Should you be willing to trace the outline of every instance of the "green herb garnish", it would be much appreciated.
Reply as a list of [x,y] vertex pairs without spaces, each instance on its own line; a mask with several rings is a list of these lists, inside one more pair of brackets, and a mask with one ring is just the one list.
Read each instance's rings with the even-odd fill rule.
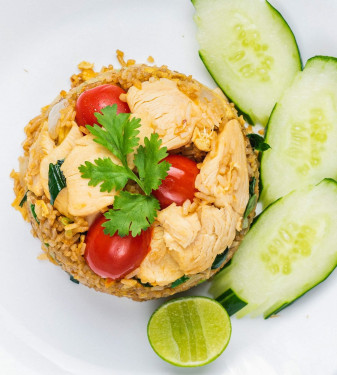
[[66,187],[66,180],[60,168],[63,163],[64,160],[58,160],[56,164],[49,163],[48,181],[48,185],[50,194],[50,202],[53,206],[55,200],[62,189]]
[[257,196],[255,193],[256,179],[257,178],[253,177],[249,184],[249,193],[250,197],[245,210],[243,217],[243,226],[242,224],[243,229],[247,228],[248,226],[248,217],[254,208],[257,202]]
[[[120,161],[121,165],[117,165],[109,158],[97,159],[92,163],[87,161],[78,168],[83,178],[89,179],[88,185],[93,186],[100,184],[100,192],[110,192],[114,189],[120,193],[115,198],[113,208],[104,214],[108,220],[103,224],[105,234],[112,236],[117,232],[121,236],[127,235],[131,232],[132,236],[140,235],[141,230],[147,229],[153,222],[160,207],[158,200],[151,194],[152,190],[156,190],[167,175],[170,164],[162,160],[168,155],[166,147],[160,147],[162,142],[157,134],[153,133],[149,138],[144,138],[144,146],[139,146],[136,151],[133,162],[137,168],[137,174],[128,167],[128,155],[132,153],[139,144],[139,135],[140,119],[134,118],[130,119],[130,114],[126,113],[117,114],[117,105],[109,106],[102,109],[102,114],[94,113],[101,127],[96,125],[86,127],[90,133],[94,135],[94,141],[105,147]],[[122,190],[130,179],[136,182],[144,194],[133,194]]]
[[154,220],[156,216],[156,212],[160,209],[159,201],[151,195],[132,194],[126,191],[122,191],[115,198],[113,209],[110,209],[104,216],[109,220],[103,223],[104,231],[105,234],[112,235],[117,231],[120,236],[128,235],[130,231],[133,237],[137,235],[143,230],[147,229]]
[[217,255],[215,258],[211,267],[211,269],[215,269],[219,268],[226,259],[228,255],[228,246],[223,253]]
[[176,280],[171,284],[171,288],[174,288],[181,284],[185,282],[189,279],[189,277],[185,275],[183,275],[183,276]]
[[70,281],[74,282],[75,284],[79,284],[79,281],[76,279],[70,274],[69,273],[70,279]]
[[30,206],[32,214],[34,218],[38,225],[39,223],[40,225],[40,223],[37,217],[35,210],[35,206],[36,205],[32,204]]
[[243,217],[243,226],[242,224],[243,229],[247,228],[248,226],[248,217],[253,210],[256,205],[257,201],[257,196],[258,195],[254,194],[249,198]]
[[270,145],[265,142],[263,137],[257,134],[253,133],[249,134],[247,134],[248,139],[249,138],[251,145],[255,150],[260,151],[265,151],[270,148],[271,148]]
[[23,205],[27,200],[27,195],[29,190],[27,190],[19,204],[20,207],[23,207]]
[[249,192],[250,196],[254,195],[255,191],[256,181],[256,179],[257,178],[253,177],[249,184]]
[[137,282],[141,284],[142,286],[147,287],[153,287],[153,285],[147,282],[145,283],[141,282],[138,278],[137,281]]

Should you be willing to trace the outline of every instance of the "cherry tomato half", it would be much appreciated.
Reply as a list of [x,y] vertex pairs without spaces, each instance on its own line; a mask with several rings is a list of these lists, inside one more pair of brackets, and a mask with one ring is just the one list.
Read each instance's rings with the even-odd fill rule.
[[168,175],[159,187],[159,188],[151,193],[159,200],[161,208],[163,209],[169,206],[170,204],[175,203],[180,206],[188,199],[193,200],[195,191],[195,179],[199,172],[196,162],[186,157],[179,155],[170,155],[164,159],[172,165],[168,172]]
[[92,125],[98,122],[94,114],[96,112],[101,112],[101,109],[109,105],[117,104],[117,113],[130,113],[130,108],[129,110],[128,104],[120,100],[119,97],[122,93],[126,93],[123,89],[115,85],[105,84],[85,91],[81,94],[77,100],[76,105],[76,121],[79,126]]
[[141,232],[141,234],[135,237],[130,236],[121,237],[116,234],[112,237],[108,235],[104,234],[102,224],[107,220],[103,215],[99,215],[89,229],[85,239],[86,247],[84,256],[87,263],[92,270],[101,277],[108,278],[115,280],[121,278],[138,267],[150,250],[151,235],[152,229]]

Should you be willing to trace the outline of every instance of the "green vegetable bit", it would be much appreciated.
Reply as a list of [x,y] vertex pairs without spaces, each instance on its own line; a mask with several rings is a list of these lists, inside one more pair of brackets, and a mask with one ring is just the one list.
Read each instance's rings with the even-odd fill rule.
[[256,179],[257,178],[253,177],[249,184],[249,192],[250,196],[254,195],[255,191],[256,181]]
[[211,267],[211,269],[215,269],[219,268],[226,259],[228,255],[228,246],[223,253],[217,255],[215,258]]
[[251,145],[255,150],[260,151],[265,151],[272,147],[270,147],[270,145],[265,142],[263,137],[257,134],[253,133],[249,134],[247,134],[248,139],[249,138]]
[[49,163],[48,181],[48,185],[50,194],[50,202],[53,206],[55,200],[62,189],[66,187],[66,180],[60,168],[63,163],[64,160],[58,160],[56,164]]
[[70,274],[69,277],[70,275],[70,281],[71,281],[76,284],[79,284],[79,281],[76,279]]
[[257,196],[255,193],[256,179],[257,178],[253,177],[249,184],[249,193],[250,197],[245,210],[243,217],[243,229],[247,228],[248,226],[248,217],[253,210],[256,205],[257,201]]
[[[108,220],[103,225],[105,234],[112,236],[117,232],[121,236],[127,236],[131,231],[132,237],[140,234],[142,230],[146,230],[153,223],[160,206],[158,200],[151,194],[152,190],[157,189],[165,178],[170,167],[170,163],[161,161],[168,155],[166,147],[160,147],[162,142],[157,134],[151,134],[150,138],[145,137],[143,146],[139,146],[135,153],[135,148],[139,145],[139,135],[140,119],[135,118],[129,119],[130,114],[124,113],[117,114],[117,104],[112,106],[108,106],[102,109],[102,114],[96,113],[95,115],[100,125],[87,126],[88,131],[95,136],[94,141],[105,147],[120,161],[121,165],[117,165],[111,158],[96,159],[93,163],[87,161],[79,167],[82,178],[90,179],[88,183],[91,187],[100,184],[100,192],[110,192],[114,189],[120,193],[115,198],[113,207],[104,215]],[[123,190],[129,180],[136,182],[144,194],[132,194]],[[138,175],[128,167],[128,155],[134,152],[134,163],[137,168]]]
[[37,217],[35,210],[35,206],[36,205],[32,204],[30,206],[32,214],[34,218],[38,225],[39,223],[40,225],[40,222],[38,218]]
[[257,195],[255,194],[251,196],[246,207],[243,217],[243,228],[247,228],[248,226],[248,217],[253,210],[256,205],[257,201]]
[[182,284],[188,280],[189,278],[188,276],[184,275],[182,277],[176,280],[171,284],[171,288],[173,288],[177,287],[177,286]]
[[23,207],[23,205],[27,200],[27,195],[29,190],[27,190],[19,204],[20,207]]

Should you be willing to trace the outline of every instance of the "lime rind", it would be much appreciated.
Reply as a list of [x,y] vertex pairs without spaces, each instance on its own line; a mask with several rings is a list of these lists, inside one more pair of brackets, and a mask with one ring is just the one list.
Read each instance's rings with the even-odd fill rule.
[[150,319],[147,328],[148,338],[151,346],[157,355],[170,364],[181,367],[193,367],[206,365],[214,360],[221,355],[228,345],[231,335],[231,324],[230,319],[226,311],[220,303],[208,297],[184,297],[170,300],[155,310]]

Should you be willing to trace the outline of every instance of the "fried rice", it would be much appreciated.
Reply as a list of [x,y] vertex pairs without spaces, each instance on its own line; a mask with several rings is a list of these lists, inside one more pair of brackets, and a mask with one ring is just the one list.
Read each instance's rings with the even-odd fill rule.
[[[46,195],[37,196],[27,188],[27,177],[25,173],[26,164],[34,143],[37,139],[53,107],[63,99],[67,100],[68,105],[60,111],[61,115],[57,124],[56,144],[60,144],[68,133],[75,120],[75,106],[78,96],[85,90],[104,84],[116,84],[126,91],[133,86],[141,88],[143,82],[155,79],[166,78],[177,82],[178,88],[192,100],[197,98],[204,86],[189,76],[170,70],[165,66],[158,67],[145,65],[135,65],[132,60],[125,64],[123,55],[119,54],[119,59],[122,64],[122,68],[118,70],[111,66],[105,67],[98,73],[93,70],[93,65],[86,63],[80,63],[81,74],[71,76],[72,88],[69,92],[61,91],[60,95],[48,106],[42,108],[40,115],[31,120],[25,128],[26,138],[23,144],[24,155],[19,158],[20,170],[12,172],[11,176],[14,180],[14,191],[16,196],[13,205],[32,226],[32,234],[40,239],[44,253],[51,262],[61,267],[81,283],[95,290],[118,296],[124,296],[139,301],[168,296],[188,289],[210,278],[224,266],[232,257],[249,228],[255,214],[254,210],[249,214],[247,227],[236,232],[235,238],[229,248],[226,260],[216,269],[209,268],[196,274],[190,276],[188,280],[175,287],[171,284],[163,286],[144,285],[137,278],[130,274],[120,280],[112,280],[108,278],[103,278],[94,273],[87,264],[84,258],[86,233],[89,228],[89,223],[84,217],[76,216],[65,217],[52,205]],[[249,180],[255,177],[257,182],[259,177],[257,156],[245,135],[246,152]],[[205,152],[199,149],[192,143],[173,151],[177,153],[192,158],[198,162],[202,161],[205,156]],[[232,119],[237,119],[240,123],[243,134],[246,135],[245,121],[239,116],[233,104],[227,102],[222,122],[226,123]],[[201,192],[196,192],[194,202],[186,201],[183,207],[184,215],[195,211],[199,201],[205,201],[211,204],[213,198]],[[20,206],[25,193],[28,199]],[[258,196],[258,184],[256,184],[254,193]],[[31,209],[33,204],[36,218]],[[81,129],[84,133],[88,131],[84,128]],[[215,106],[219,103],[210,104]]]

